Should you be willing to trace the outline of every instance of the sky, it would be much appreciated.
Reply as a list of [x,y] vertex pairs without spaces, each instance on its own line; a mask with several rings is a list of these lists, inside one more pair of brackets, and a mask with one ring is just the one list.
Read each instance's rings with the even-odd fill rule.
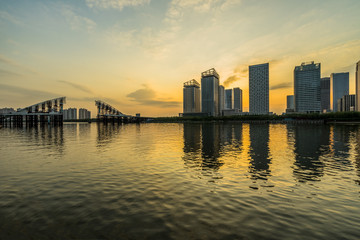
[[49,99],[66,96],[67,100],[65,108],[73,107],[90,109],[94,118],[96,109],[94,100],[98,99],[106,102],[125,114],[139,113],[143,116],[174,116],[182,112],[183,83],[193,78],[200,82],[201,72],[214,67],[220,76],[220,82],[227,88],[240,87],[243,91],[244,111],[248,111],[248,65],[270,62],[270,112],[282,113],[286,107],[286,95],[293,95],[293,71],[295,66],[311,61],[320,62],[322,78],[337,72],[350,72],[350,93],[355,93],[355,65],[360,59],[360,0],[168,0],[42,0],[0,0],[0,107],[23,108]]

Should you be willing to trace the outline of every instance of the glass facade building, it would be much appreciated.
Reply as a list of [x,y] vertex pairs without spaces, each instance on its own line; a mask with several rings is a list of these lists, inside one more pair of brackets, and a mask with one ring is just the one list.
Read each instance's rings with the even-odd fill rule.
[[186,82],[185,81],[183,88],[183,113],[197,113],[201,112],[200,105],[200,84],[194,79],[191,80]]
[[321,78],[320,84],[321,94],[321,108],[322,112],[329,112],[331,108],[330,107],[330,77],[323,77],[325,78]]
[[348,95],[349,95],[349,73],[347,72],[345,73],[332,73],[330,77],[330,106],[332,111],[335,112],[340,111],[338,108],[338,100],[342,98],[343,96]]
[[233,109],[233,89],[226,89],[225,92],[225,109]]
[[222,115],[222,112],[225,108],[225,90],[224,86],[220,85],[219,86],[219,115]]
[[356,68],[356,111],[360,111],[360,60],[358,63],[357,61]]
[[310,63],[303,63],[299,66],[296,66],[294,70],[294,102],[295,112],[304,113],[321,112],[321,100],[320,85],[321,63],[308,62]]
[[238,109],[240,113],[241,111],[242,113],[242,90],[239,88],[234,88],[233,91],[234,107],[234,109]]
[[288,95],[287,98],[287,109],[291,109],[294,110],[294,95]]
[[269,114],[269,62],[264,64],[256,65],[249,66],[249,110],[250,114]]
[[201,106],[202,112],[208,114],[208,116],[219,116],[219,76],[215,69],[213,68],[206,71],[201,74]]

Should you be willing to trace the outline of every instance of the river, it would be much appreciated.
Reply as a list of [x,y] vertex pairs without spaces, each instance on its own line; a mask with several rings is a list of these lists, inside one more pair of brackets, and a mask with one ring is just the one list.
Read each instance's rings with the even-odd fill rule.
[[14,128],[5,127],[0,130],[0,239],[328,239],[360,239],[360,125],[298,124],[189,123],[155,123],[116,125],[109,124],[65,123],[63,126],[46,126]]

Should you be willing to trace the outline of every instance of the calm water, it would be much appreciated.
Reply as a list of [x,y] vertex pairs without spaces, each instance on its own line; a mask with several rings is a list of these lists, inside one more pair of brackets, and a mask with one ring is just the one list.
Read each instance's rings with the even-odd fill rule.
[[360,125],[316,125],[246,124],[233,123],[225,124],[155,124],[101,125],[87,124],[66,124],[62,127],[12,128],[0,128],[0,239],[212,239],[360,239]]

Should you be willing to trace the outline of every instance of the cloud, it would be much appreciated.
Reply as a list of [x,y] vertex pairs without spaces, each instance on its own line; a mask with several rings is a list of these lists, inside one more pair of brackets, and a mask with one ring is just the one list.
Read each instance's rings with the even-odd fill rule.
[[55,98],[60,96],[59,94],[51,92],[33,89],[10,85],[0,83],[0,95],[5,94],[9,97],[13,97],[15,101],[19,101],[17,100],[22,99],[22,102],[28,102],[25,106],[30,106],[38,102],[41,102],[46,100]]
[[14,72],[1,69],[0,70],[0,76],[5,76],[3,77],[8,76],[20,76],[22,75]]
[[118,27],[114,27],[114,28],[107,31],[105,36],[107,40],[111,43],[121,47],[128,47],[132,46],[136,47],[141,48],[141,50],[154,57],[159,58],[164,57],[170,48],[173,43],[174,37],[175,39],[176,30],[169,27],[162,30],[156,30],[150,27],[146,27],[142,29],[123,30]]
[[152,89],[146,85],[144,83],[143,88],[142,88],[135,91],[127,95],[128,98],[131,98],[131,100],[143,105],[154,106],[162,107],[167,108],[178,107],[181,103],[181,102],[170,100],[172,99],[166,99],[156,98],[156,92]]
[[133,7],[145,5],[150,3],[150,0],[86,0],[87,7],[94,8],[94,7],[106,9],[112,8],[113,9],[117,9],[121,11],[124,7]]
[[[160,59],[168,56],[171,51],[175,50],[180,31],[189,31],[188,21],[194,17],[200,18],[197,15],[203,13],[205,18],[214,15],[212,14],[205,14],[210,12],[215,14],[223,9],[226,9],[236,3],[241,2],[238,0],[233,0],[229,1],[221,0],[174,0],[169,3],[162,22],[158,27],[150,26],[146,26],[140,29],[123,30],[121,26],[117,26],[111,29],[106,32],[106,38],[112,43],[121,47],[127,47],[131,46],[140,47],[146,53],[158,59]],[[106,8],[115,8],[119,2],[122,9],[129,2],[135,5],[142,5],[149,2],[145,1],[111,1],[87,0],[88,4],[93,4],[90,6],[94,7],[95,3]]]
[[[248,77],[248,71],[249,65],[242,64],[238,64],[233,70],[234,74],[227,78],[223,83],[224,87],[227,87],[233,83],[241,80]],[[279,59],[265,60],[261,58],[253,58],[255,59],[251,59],[247,62],[251,63],[250,65],[265,63],[269,63],[269,67],[273,67],[281,63],[284,60]]]
[[226,87],[227,87],[231,84],[235,82],[240,80],[240,77],[237,75],[233,75],[229,77],[223,82],[223,86]]
[[0,11],[0,19],[2,19],[17,25],[24,25],[24,23],[14,16],[5,11]]
[[[101,96],[99,97],[67,97],[67,99],[71,101],[86,102],[95,102],[95,100],[100,100],[109,104],[112,105],[121,105],[121,102],[115,99],[107,97],[101,97]],[[113,107],[117,108],[115,106]]]
[[31,69],[18,63],[15,61],[4,56],[0,54],[0,63],[2,63],[18,68],[36,75],[39,74],[38,72]]
[[93,94],[93,91],[87,87],[82,85],[66,81],[62,80],[59,80],[58,82],[66,84],[76,89],[84,92],[89,94]]
[[285,89],[292,88],[292,83],[290,82],[283,82],[285,83],[281,83],[271,86],[270,89],[271,90]]
[[248,67],[247,65],[239,65],[235,67],[233,71],[234,73],[234,74],[227,78],[223,83],[224,87],[227,87],[233,83],[241,80],[242,79],[247,77]]
[[72,30],[84,29],[85,28],[89,33],[94,31],[97,25],[95,22],[90,19],[76,14],[72,8],[73,7],[71,7],[67,5],[63,5],[61,9],[61,14],[65,17],[67,22],[69,23]]

